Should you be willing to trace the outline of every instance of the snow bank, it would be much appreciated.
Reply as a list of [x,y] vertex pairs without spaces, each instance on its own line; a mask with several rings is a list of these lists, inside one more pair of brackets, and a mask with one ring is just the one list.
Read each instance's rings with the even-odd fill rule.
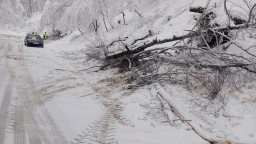
[[[247,93],[242,94],[238,92],[230,92],[233,91],[224,87],[222,93],[225,100],[221,99],[217,99],[213,101],[205,100],[202,95],[194,95],[182,88],[178,86],[166,86],[165,89],[158,84],[157,83],[156,88],[158,92],[166,100],[183,116],[185,120],[191,120],[189,123],[202,135],[207,138],[211,139],[220,140],[229,140],[235,143],[243,143],[254,144],[256,140],[254,133],[256,129],[255,118],[255,114],[256,106],[253,101],[249,102],[248,99],[252,100],[256,97],[251,94],[255,92],[254,88],[250,90],[245,87],[242,91],[243,92],[247,91]],[[226,105],[224,109],[218,109],[225,104],[221,102],[226,101]],[[215,111],[218,116],[214,115]],[[248,94],[248,90],[250,91]]]

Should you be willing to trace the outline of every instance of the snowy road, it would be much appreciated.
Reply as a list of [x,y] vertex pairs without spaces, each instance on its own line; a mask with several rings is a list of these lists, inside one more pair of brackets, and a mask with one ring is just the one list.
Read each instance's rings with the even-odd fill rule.
[[[1,87],[0,132],[0,144],[6,143],[7,144],[13,143],[18,144],[28,143],[33,144],[62,144],[69,143],[68,141],[74,141],[70,143],[115,143],[115,139],[113,137],[113,133],[116,121],[124,125],[132,125],[121,115],[122,107],[118,97],[113,98],[114,94],[111,88],[107,89],[102,86],[97,86],[90,84],[88,79],[77,73],[70,67],[61,63],[61,60],[49,55],[49,51],[39,48],[27,47],[23,46],[23,38],[19,36],[4,35],[0,35],[1,53]],[[54,96],[58,96],[71,89],[77,89],[73,91],[65,95],[83,95],[87,95],[92,96],[99,100],[94,106],[92,100],[87,100],[79,105],[88,105],[86,107],[80,107],[75,110],[74,105],[78,105],[77,100],[65,98],[50,101]],[[55,68],[60,66],[59,70],[54,68],[55,72],[64,69],[67,71],[58,76],[53,71],[51,74],[51,65]],[[100,109],[100,118],[97,114],[97,105],[102,105]],[[73,108],[69,114],[67,105]],[[80,93],[76,91],[84,89],[80,87],[86,89]],[[80,110],[93,108],[92,110],[82,111]],[[82,112],[86,116],[78,117]],[[59,103],[64,100],[65,102],[61,104]],[[48,109],[46,108],[45,103],[47,103]],[[72,116],[71,113],[77,114]],[[30,72],[34,70],[38,72]],[[44,70],[44,65],[47,66]],[[47,110],[50,109],[50,114]],[[65,114],[60,114],[64,111]],[[80,118],[84,121],[79,121]],[[82,132],[84,134],[78,134]],[[111,81],[111,79],[106,80]],[[93,119],[93,117],[98,119]],[[58,124],[54,121],[56,120]],[[64,135],[68,137],[67,139]]]
[[[0,143],[11,144],[9,143],[20,144],[26,143],[35,144],[64,144],[69,142],[65,137],[56,123],[49,113],[45,105],[48,99],[59,94],[60,93],[67,90],[79,87],[84,84],[77,84],[67,86],[66,83],[71,83],[79,79],[85,81],[85,78],[70,69],[70,67],[63,65],[57,60],[49,55],[42,49],[23,46],[22,37],[7,35],[0,35],[1,51],[1,93],[0,126]],[[88,127],[87,134],[74,142],[75,143],[86,139],[90,144],[93,141],[99,143],[106,143],[104,142],[114,143],[114,139],[107,139],[111,133],[111,128],[115,119],[116,119],[125,124],[125,122],[115,108],[118,108],[118,100],[110,100],[108,97],[108,92],[99,90],[95,87],[91,85],[91,88],[99,92],[98,96],[101,102],[108,108],[103,116],[98,121],[92,122],[92,125]],[[40,71],[44,71],[40,69],[41,62],[43,62],[49,66],[46,72],[49,70],[50,65],[58,66],[65,69],[69,69],[68,76],[63,75],[53,82],[47,83],[47,80],[42,83],[46,83],[43,87],[39,87],[34,79],[39,79],[43,77],[39,72],[35,73],[31,73],[32,67],[36,67]],[[72,132],[76,133],[72,130],[72,123],[67,123],[71,126],[66,126],[66,129],[62,129],[66,135],[73,135]],[[46,77],[55,77],[55,74],[49,75]],[[102,93],[106,98],[99,97]],[[60,120],[59,125],[62,125],[63,120]],[[86,83],[86,87],[88,87],[89,83]],[[56,111],[51,114],[56,115]],[[62,86],[56,86],[62,83]],[[72,78],[68,77],[72,74]],[[56,109],[56,107],[52,107],[52,109]],[[93,139],[88,141],[88,138]],[[50,108],[52,106],[48,104]]]
[[[122,108],[117,98],[113,99],[109,95],[113,95],[110,90],[84,83],[82,81],[87,81],[86,78],[71,70],[69,66],[62,65],[61,61],[49,56],[44,49],[28,47],[23,46],[23,38],[21,37],[8,35],[0,35],[1,51],[1,93],[0,126],[0,144],[4,143],[8,144],[12,143],[17,144],[29,143],[34,144],[64,144],[69,142],[53,119],[58,120],[57,117],[61,117],[61,113],[56,117],[52,118],[44,104],[51,98],[65,91],[76,88],[81,89],[81,85],[87,87],[85,91],[80,93],[86,95],[89,86],[93,92],[88,91],[94,96],[97,97],[99,104],[104,106],[101,118],[93,122],[89,120],[89,118],[82,117],[91,123],[86,128],[85,134],[75,139],[74,143],[79,143],[83,141],[87,143],[114,143],[115,141],[112,134],[115,121],[118,121],[124,125],[130,125],[125,118],[121,116],[120,112]],[[67,119],[58,121],[59,125],[61,126],[65,125],[65,121],[71,121],[71,123],[66,123],[68,126],[64,126],[63,130],[66,135],[71,137],[69,140],[76,137],[74,127],[81,126],[78,124],[72,124],[73,122],[80,123],[73,119],[67,118],[66,113],[67,110],[58,110],[61,111],[66,111],[62,118]],[[60,78],[55,79],[56,75],[55,74],[49,75],[51,66],[49,65],[54,65],[54,67],[60,67],[69,71],[61,75]],[[40,72],[32,73],[33,69],[37,69],[39,71],[44,71],[41,62],[48,66],[48,69],[46,68],[47,77],[50,77],[55,82],[49,82]],[[59,101],[51,105],[47,103],[48,106],[51,107],[51,114],[56,116],[57,111],[52,109],[58,109],[56,105]],[[40,78],[44,79],[43,84],[36,84],[34,83],[41,83],[34,80],[40,80]],[[80,80],[82,80],[79,84],[68,85],[68,83],[75,83]],[[75,110],[76,114],[83,113],[73,109],[72,114]],[[70,95],[79,95],[72,91]],[[98,114],[91,113],[90,118],[93,114],[94,118]],[[97,106],[91,104],[95,111]],[[71,98],[70,101],[63,104],[66,105],[70,104]],[[71,107],[78,103],[74,102]],[[77,116],[69,116],[73,118]],[[82,119],[80,117],[76,119]]]
[[52,119],[48,112],[45,108],[44,103],[40,98],[40,95],[37,91],[31,76],[32,74],[29,72],[28,67],[25,62],[24,51],[24,47],[22,44],[22,37],[11,36],[5,35],[0,35],[1,51],[1,95],[4,94],[1,101],[0,118],[1,123],[0,128],[0,143],[13,143],[17,144],[28,143],[35,143],[39,144],[44,143],[50,143],[63,144],[68,142],[63,136],[58,127]]

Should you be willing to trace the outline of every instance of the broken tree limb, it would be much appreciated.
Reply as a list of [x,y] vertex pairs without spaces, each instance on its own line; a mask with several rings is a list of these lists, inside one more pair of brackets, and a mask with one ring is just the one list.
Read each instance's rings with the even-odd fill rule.
[[102,17],[106,31],[108,32],[108,29],[106,23],[105,17],[101,4],[99,0],[98,1],[100,7],[100,11],[102,15]]
[[128,68],[131,69],[132,67],[132,63],[130,59],[126,57],[125,58],[129,63]]
[[148,34],[145,36],[141,38],[135,39],[135,41],[130,45],[133,45],[139,41],[143,40],[151,36],[152,36],[152,32],[153,31],[149,30],[149,34]]
[[253,23],[252,23],[245,25],[243,24],[234,26],[224,27],[218,27],[206,30],[204,30],[200,32],[193,32],[193,31],[185,35],[179,36],[173,36],[172,38],[168,39],[153,41],[143,45],[139,46],[136,48],[132,49],[129,51],[124,51],[113,54],[110,54],[105,57],[107,59],[115,59],[119,57],[121,57],[127,55],[131,55],[144,51],[145,49],[153,46],[162,44],[175,41],[183,40],[185,39],[194,37],[199,36],[203,33],[208,33],[214,31],[219,32],[223,32],[233,30],[237,30],[246,28],[250,26],[254,26],[255,24]]
[[204,135],[203,136],[203,132],[199,130],[190,123],[193,121],[189,121],[185,119],[186,115],[183,113],[181,112],[184,110],[180,110],[175,103],[175,102],[169,100],[171,99],[167,98],[170,96],[164,89],[161,85],[157,83],[155,86],[156,90],[157,90],[157,94],[161,97],[161,99],[167,103],[174,115],[178,117],[178,119],[182,121],[185,124],[192,130],[200,137],[204,140],[208,142],[210,143],[208,144],[241,144],[239,143],[233,142],[226,140],[216,140],[209,138]]
[[110,46],[111,46],[115,43],[125,41],[129,38],[127,37],[123,37],[125,38],[120,38],[117,40],[115,40],[109,44],[107,45]]
[[128,51],[121,52],[113,55],[110,55],[106,56],[106,59],[114,59],[125,55],[129,55],[133,54],[138,53],[145,50],[146,48],[156,45],[158,45],[170,42],[179,40],[187,38],[190,38],[194,36],[198,36],[198,34],[196,33],[189,33],[189,34],[177,37],[175,36],[173,36],[173,38],[156,41],[153,41],[149,43],[138,47],[132,50]]
[[250,8],[249,16],[247,17],[249,17],[245,24],[244,23],[245,26],[249,24],[252,18],[252,14],[254,9],[256,6],[256,5],[255,3],[251,9]]
[[230,14],[227,8],[227,0],[224,0],[224,8],[225,12],[229,19],[228,20],[228,26],[230,26],[231,15]]
[[128,52],[130,51],[130,50],[127,45],[127,44],[121,41],[121,43]]
[[[210,63],[203,61],[189,61],[183,62],[173,61],[170,59],[165,59],[167,60],[171,63],[175,63],[175,65],[182,65],[186,67],[192,67],[200,69],[204,68],[208,68],[217,71],[215,70],[221,71],[230,68],[238,68],[243,69],[251,73],[256,73],[256,63],[252,61],[251,60],[239,55],[230,54],[221,52],[211,51],[211,50],[194,47],[182,46],[176,46],[172,47],[168,47],[156,48],[142,51],[129,56],[130,59],[138,59],[149,58],[162,53],[162,54],[169,50],[186,51],[195,51],[193,52],[200,51],[208,54],[215,59],[218,59],[224,63],[220,64]],[[128,56],[123,56],[126,57]]]
[[84,35],[84,34],[80,28],[79,27],[77,28],[82,35]]
[[198,7],[190,7],[190,11],[189,9],[190,12],[200,13],[201,14],[205,12],[206,8]]
[[[184,46],[176,46],[174,47],[168,47],[158,48],[147,50],[135,54],[130,58],[138,57],[141,55],[143,55],[145,53],[154,53],[154,55],[158,54],[163,53],[168,50],[176,50],[185,51],[183,50],[190,51],[197,51],[206,52],[211,55],[215,57],[216,57],[220,58],[218,59],[224,62],[224,60],[226,64],[215,64],[202,62],[198,61],[194,62],[193,61],[189,62],[188,61],[184,62],[176,62],[178,61],[173,62],[173,63],[189,67],[193,67],[201,69],[202,68],[209,68],[216,71],[216,70],[220,71],[224,70],[228,68],[240,68],[245,70],[251,73],[256,73],[256,69],[255,67],[256,63],[249,60],[242,56],[225,53],[215,52],[211,52],[211,51],[199,48],[190,47]],[[240,59],[245,61],[246,62],[237,61],[234,59]],[[225,57],[225,59],[222,59],[222,57]],[[150,57],[150,56],[151,55],[147,56]],[[229,61],[229,62],[227,61],[228,59]]]
[[[153,31],[149,30],[149,34],[148,34],[145,36],[141,38],[135,39],[135,41],[130,45],[133,45],[139,41],[143,40],[151,36],[152,36],[152,32]],[[108,47],[113,45],[118,42],[122,42],[126,41],[129,37],[123,37],[125,38],[120,38],[117,40],[112,41],[109,45],[108,43]]]
[[255,64],[236,63],[235,64],[219,65],[209,65],[211,64],[204,65],[200,64],[195,67],[202,68],[210,68],[216,70],[222,70],[228,68],[241,68],[246,70],[252,73],[256,73],[256,70],[255,70],[248,68],[250,66]]
[[189,121],[185,121],[184,114],[180,113],[182,112],[180,111],[179,110],[175,105],[174,102],[169,101],[167,97],[169,94],[158,84],[156,84],[155,87],[159,96],[167,103],[174,115],[176,115],[180,120],[194,131],[198,136],[207,141],[211,144],[214,141],[212,140],[208,138],[207,138],[203,135],[197,130],[192,125]]
[[121,13],[122,13],[124,25],[128,25],[126,23],[125,17],[125,14],[123,10]]
[[[247,23],[249,24],[244,25],[246,24],[242,24],[233,26],[224,27],[220,27],[210,28],[213,30],[219,32],[221,32],[233,30],[238,30],[247,28],[251,26],[255,26],[256,24],[256,23]],[[203,30],[202,32],[204,33],[208,31],[209,30]]]
[[135,13],[141,18],[143,18],[142,14],[140,13],[135,9]]

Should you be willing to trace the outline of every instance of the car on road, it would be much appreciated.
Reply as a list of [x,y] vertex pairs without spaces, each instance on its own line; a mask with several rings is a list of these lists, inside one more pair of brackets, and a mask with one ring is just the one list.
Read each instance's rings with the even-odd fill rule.
[[31,34],[27,34],[27,35],[24,40],[24,44],[27,46],[37,46],[44,47],[44,42],[42,38],[38,35]]

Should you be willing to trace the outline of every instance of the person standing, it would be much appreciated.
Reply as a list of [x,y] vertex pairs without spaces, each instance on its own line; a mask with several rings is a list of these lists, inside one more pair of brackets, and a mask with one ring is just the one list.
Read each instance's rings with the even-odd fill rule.
[[47,36],[46,32],[44,32],[43,35],[44,40],[46,40]]

